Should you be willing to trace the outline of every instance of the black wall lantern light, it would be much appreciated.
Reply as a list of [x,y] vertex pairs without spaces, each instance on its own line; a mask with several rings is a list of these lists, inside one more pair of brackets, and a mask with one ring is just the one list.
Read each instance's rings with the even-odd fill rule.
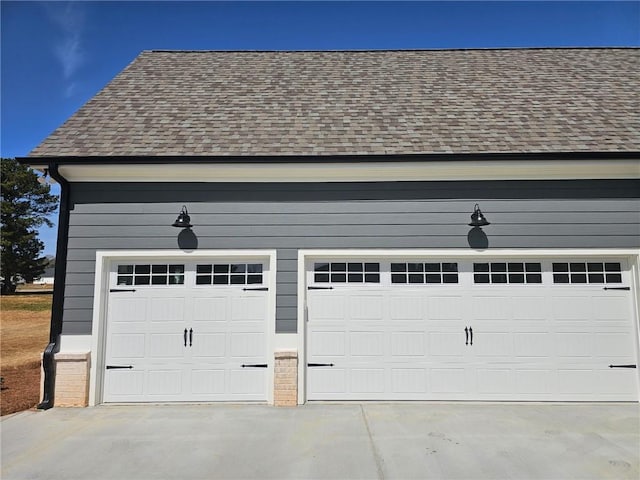
[[183,205],[181,211],[178,216],[176,220],[172,225],[173,227],[182,228],[191,228],[192,226],[190,222],[190,217],[187,210],[186,206]]
[[473,213],[471,215],[471,221],[468,226],[476,227],[480,227],[485,226],[490,224],[490,223],[483,214],[480,209],[478,204],[476,202]]

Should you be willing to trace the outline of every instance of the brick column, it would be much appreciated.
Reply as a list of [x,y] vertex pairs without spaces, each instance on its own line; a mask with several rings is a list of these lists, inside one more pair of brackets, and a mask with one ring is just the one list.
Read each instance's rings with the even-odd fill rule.
[[275,358],[274,393],[274,406],[297,406],[297,395],[298,391],[297,376],[298,360],[297,351],[293,350],[288,350],[284,351],[275,351]]
[[54,406],[58,407],[85,407],[88,405],[89,385],[90,352],[85,353],[61,353],[55,354],[56,372]]

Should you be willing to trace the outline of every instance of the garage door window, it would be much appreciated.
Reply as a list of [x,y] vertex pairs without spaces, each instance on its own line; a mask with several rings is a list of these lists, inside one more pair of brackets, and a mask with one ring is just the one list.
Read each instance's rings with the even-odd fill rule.
[[552,267],[553,269],[553,279],[555,284],[591,284],[622,283],[621,264],[618,262],[554,262]]
[[485,263],[473,263],[474,279],[474,283],[479,284],[542,284],[541,263],[535,262],[489,262]]
[[391,263],[391,282],[394,284],[453,284],[458,283],[458,263],[437,263],[403,262],[401,263]]
[[358,284],[367,283],[380,283],[380,264],[371,262],[318,262],[314,264],[314,281],[318,283]]
[[185,268],[184,264],[120,264],[117,269],[117,285],[135,285],[140,286],[149,285],[153,286],[170,285],[183,285]]
[[196,285],[234,285],[263,284],[263,265],[250,263],[218,263],[216,264],[198,264],[196,267]]

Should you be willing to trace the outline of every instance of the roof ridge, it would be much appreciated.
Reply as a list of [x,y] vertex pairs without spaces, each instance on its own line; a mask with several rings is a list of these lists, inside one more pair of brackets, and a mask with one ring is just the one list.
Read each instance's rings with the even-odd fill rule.
[[462,51],[511,51],[524,50],[528,51],[533,50],[634,50],[640,50],[640,46],[562,46],[560,47],[480,47],[467,48],[463,47],[457,48],[404,48],[388,49],[384,48],[376,49],[327,49],[323,50],[315,49],[284,50],[244,49],[240,50],[228,49],[197,50],[195,49],[151,49],[143,50],[143,52],[158,53],[359,53],[392,52],[439,52]]

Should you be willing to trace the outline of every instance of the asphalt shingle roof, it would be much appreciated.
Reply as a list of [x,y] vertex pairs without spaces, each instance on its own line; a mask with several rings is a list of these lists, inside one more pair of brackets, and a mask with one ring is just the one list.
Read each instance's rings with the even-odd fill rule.
[[640,151],[640,49],[622,48],[560,49],[257,52],[251,51],[144,51],[109,84],[31,152],[30,156],[211,156],[417,154],[439,153]]

